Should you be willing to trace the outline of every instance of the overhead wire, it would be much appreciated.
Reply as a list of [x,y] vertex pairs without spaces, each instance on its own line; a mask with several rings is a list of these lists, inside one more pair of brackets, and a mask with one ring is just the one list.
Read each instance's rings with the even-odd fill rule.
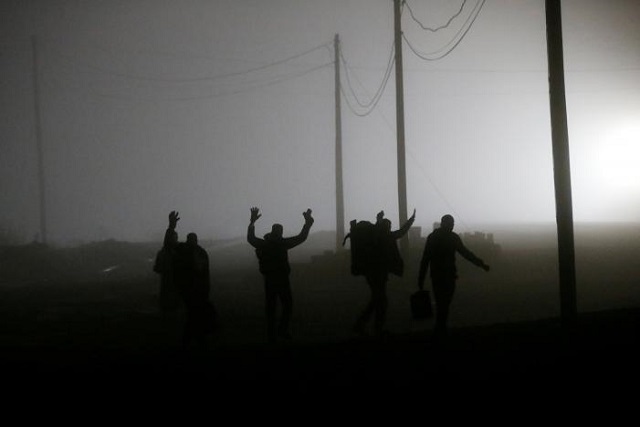
[[[382,97],[384,90],[389,79],[390,73],[388,73],[384,80],[378,95],[375,99],[375,103],[365,112],[358,112],[356,108],[351,104],[347,95],[344,90],[344,86],[340,84],[340,90],[345,100],[347,105],[353,114],[360,117],[364,117],[369,115],[375,110],[377,105]],[[392,61],[391,64],[392,66],[395,61]]]
[[[330,43],[326,42],[291,56],[275,61],[255,67],[243,70],[210,76],[186,78],[175,78],[152,76],[121,72],[107,69],[90,64],[79,64],[75,61],[63,53],[61,56],[66,57],[65,60],[90,69],[106,74],[126,79],[167,83],[192,83],[213,81],[226,78],[240,76],[263,70],[283,64],[309,54],[319,49],[326,47]],[[58,51],[59,55],[62,52]]]
[[[143,96],[97,93],[94,87],[92,91],[96,96],[115,99],[157,101],[182,101],[211,99],[226,96],[240,94],[264,88],[298,78],[329,66],[334,62],[324,62],[322,64],[283,74],[268,76],[256,76],[252,82],[239,82],[240,88],[231,90],[224,90],[208,94],[192,96],[169,96],[147,97]],[[320,49],[327,47],[330,43],[326,42],[279,60],[240,71],[199,78],[166,78],[125,73],[105,69],[71,59],[65,54],[56,49],[52,49],[59,54],[54,57],[61,59],[72,66],[89,68],[107,75],[125,78],[129,80],[158,82],[163,83],[204,83],[228,77],[241,76],[274,67],[302,57]]]
[[[349,67],[341,51],[340,53],[341,61],[344,65],[347,84],[353,97],[361,107],[374,106],[364,113],[357,112],[349,100],[342,86],[340,88],[342,94],[350,110],[356,115],[361,117],[369,115],[376,109],[375,107],[380,98],[376,98],[375,94],[369,103],[362,103],[356,94],[349,76]],[[469,228],[464,220],[434,182],[409,146],[408,149],[411,158],[416,164],[420,171],[432,188],[448,208],[458,219],[464,228]],[[450,18],[447,23],[442,26],[433,29],[425,26],[416,19],[414,14],[407,2],[403,0],[403,6],[407,6],[412,17],[424,30],[435,32],[448,27],[454,19],[461,14],[467,1],[468,0],[464,0],[461,5],[457,13]],[[390,57],[383,81],[376,94],[380,94],[383,92],[391,73],[391,69],[395,61],[394,49],[392,44]],[[443,57],[454,49],[464,37],[477,16],[481,8],[476,5],[477,11],[473,19],[457,42]],[[390,123],[382,112],[378,112],[389,129],[392,130]],[[456,35],[453,40],[461,34],[462,28]],[[356,76],[356,78],[362,87],[362,85]],[[470,22],[468,18],[466,22]]]
[[465,22],[452,39],[443,47],[433,52],[425,53],[418,51],[403,32],[402,36],[410,49],[416,56],[426,61],[434,61],[439,60],[447,56],[459,45],[473,25],[484,5],[487,0],[479,0],[471,13]]
[[[406,148],[408,153],[412,155],[409,157],[416,165],[421,173],[435,192],[453,215],[457,218],[458,222],[465,228],[470,230],[470,228],[464,219],[464,217],[460,215],[452,205],[448,199],[442,192],[429,175],[426,169],[418,159],[420,159],[408,145]],[[378,113],[389,130],[394,134],[394,129],[387,117],[378,109]]]
[[380,92],[384,90],[384,87],[388,78],[388,74],[390,74],[390,69],[393,63],[393,58],[394,48],[393,44],[392,44],[388,60],[383,79],[380,85],[372,97],[369,101],[365,103],[361,102],[354,89],[351,80],[350,76],[351,72],[346,60],[343,55],[343,51],[340,51],[340,58],[342,63],[344,67],[344,72],[347,82],[348,87],[352,95],[356,100],[359,105],[364,108],[369,108],[375,102],[377,97]]
[[362,102],[357,95],[350,78],[349,67],[341,51],[340,54],[340,60],[344,67],[344,72],[346,79],[348,88],[352,96],[360,107],[367,109],[365,112],[360,112],[351,104],[342,84],[340,86],[341,92],[350,110],[356,115],[362,117],[369,115],[376,107],[381,98],[390,77],[392,68],[395,61],[394,54],[394,45],[392,44],[384,75],[381,83],[372,97],[368,102]]
[[[436,51],[428,53],[421,53],[415,48],[403,31],[402,36],[407,45],[412,52],[421,59],[428,61],[434,61],[442,59],[450,54],[461,42],[465,37],[475,22],[486,0],[479,0],[469,16],[451,40],[444,46]],[[418,167],[433,189],[465,228],[470,228],[456,211],[448,200],[435,184],[409,146],[408,151],[413,154],[411,157]],[[468,0],[463,0],[459,9],[445,24],[435,28],[427,27],[418,20],[408,2],[405,0],[403,2],[409,11],[411,17],[422,29],[433,33],[449,27],[456,18],[461,15]]]
[[164,97],[152,98],[127,96],[100,94],[96,94],[101,97],[116,99],[135,100],[143,100],[155,102],[160,101],[183,101],[200,100],[213,99],[233,95],[241,94],[261,89],[302,77],[306,75],[327,67],[333,65],[333,62],[332,62],[319,65],[303,71],[289,74],[264,83],[255,84],[244,88],[204,95],[177,97]]
[[[395,62],[395,43],[392,43],[386,69],[382,81],[380,85],[369,102],[365,103],[361,102],[355,92],[351,83],[349,75],[349,67],[343,54],[340,50],[340,58],[344,66],[347,85],[353,97],[358,105],[364,108],[368,108],[365,112],[360,112],[353,106],[344,90],[342,83],[340,85],[340,91],[350,111],[355,115],[359,117],[364,117],[370,115],[375,109],[380,100],[381,99],[391,74],[391,71]],[[400,8],[400,14],[402,15],[404,8],[404,1]]]
[[[383,79],[380,85],[370,100],[366,102],[361,101],[353,87],[350,68],[344,56],[342,51],[340,51],[340,60],[344,67],[344,74],[346,78],[347,87],[352,97],[359,107],[366,109],[364,112],[358,110],[350,100],[341,84],[340,89],[348,107],[352,113],[360,117],[368,116],[377,105],[390,77],[392,67],[395,61],[394,54],[395,51],[392,44],[389,60]],[[404,33],[401,34],[403,38],[413,53],[422,59],[432,61],[444,58],[454,50],[464,38],[477,18],[486,0],[479,0],[474,9],[465,22],[447,45],[437,51],[426,54],[422,54],[413,46]],[[425,30],[435,32],[448,27],[457,17],[461,15],[468,0],[463,0],[459,9],[445,24],[435,28],[427,27],[418,20],[410,6],[406,0],[402,4],[402,12],[406,6],[412,18]],[[427,55],[439,54],[433,58]]]
[[404,0],[403,3],[409,11],[411,18],[424,30],[432,32],[436,32],[446,28],[451,24],[453,20],[459,16],[462,12],[467,1],[468,0],[463,0],[463,1],[458,12],[451,16],[447,23],[438,27],[434,28],[429,27],[424,25],[420,20],[418,20],[408,2]]

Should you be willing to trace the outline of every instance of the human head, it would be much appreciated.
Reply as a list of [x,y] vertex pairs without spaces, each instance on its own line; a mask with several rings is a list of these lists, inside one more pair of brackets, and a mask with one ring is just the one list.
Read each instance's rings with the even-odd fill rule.
[[441,219],[441,228],[446,231],[452,231],[454,227],[454,219],[452,215],[446,214]]
[[278,224],[277,223],[272,225],[272,229],[270,234],[271,238],[279,239],[282,238],[283,234],[283,226],[280,224]]
[[197,233],[191,232],[187,235],[186,241],[188,244],[193,245],[197,245],[198,243],[198,238],[196,234]]

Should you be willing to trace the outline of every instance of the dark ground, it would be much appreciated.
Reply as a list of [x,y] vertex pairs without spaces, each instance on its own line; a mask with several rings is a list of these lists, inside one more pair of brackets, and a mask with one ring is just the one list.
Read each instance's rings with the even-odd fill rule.
[[[520,423],[534,416],[545,423],[562,412],[571,419],[591,420],[594,410],[608,421],[633,415],[637,406],[640,375],[640,307],[579,314],[570,327],[563,327],[557,318],[478,326],[452,328],[448,342],[435,344],[429,336],[430,329],[396,333],[383,340],[339,338],[309,340],[301,337],[290,343],[274,346],[251,339],[234,341],[213,336],[205,352],[184,352],[179,345],[182,318],[164,320],[154,311],[134,311],[118,308],[118,302],[107,298],[88,304],[79,297],[77,308],[64,311],[61,303],[53,310],[40,310],[41,306],[6,307],[18,302],[4,294],[2,301],[0,352],[0,374],[5,414],[17,410],[19,418],[41,423],[73,419],[80,424],[108,419],[112,422],[137,419],[140,424],[184,422],[194,416],[197,423],[242,419],[243,423],[276,419],[293,423],[323,419],[329,422],[348,419],[376,422],[383,416],[392,420],[401,415],[410,423],[420,416],[476,422],[480,420],[512,424],[516,416]],[[231,334],[234,324],[221,324],[220,336]]]
[[453,328],[446,343],[433,342],[429,330],[412,333],[393,334],[383,339],[353,339],[287,343],[276,345],[261,343],[224,343],[212,338],[206,351],[184,352],[178,344],[181,321],[175,319],[164,322],[159,315],[151,313],[128,314],[116,321],[103,318],[88,307],[83,311],[60,319],[37,317],[33,319],[3,316],[3,337],[0,348],[3,384],[51,384],[77,382],[93,392],[107,391],[111,386],[131,382],[144,387],[209,383],[234,388],[268,388],[273,384],[301,391],[348,388],[361,389],[380,383],[406,390],[440,385],[457,386],[471,382],[491,384],[516,381],[516,385],[574,386],[584,384],[606,383],[617,386],[637,384],[640,377],[640,309],[623,309],[579,314],[570,326],[563,326],[558,318],[475,327]]
[[[628,263],[623,278],[601,283],[628,291],[615,299],[608,297],[606,304],[626,304],[622,307],[598,309],[583,308],[572,322],[562,325],[558,316],[539,313],[557,312],[557,286],[547,278],[557,273],[552,269],[544,270],[528,255],[521,258],[528,261],[509,264],[507,255],[495,262],[495,276],[479,275],[473,270],[463,271],[466,282],[459,287],[449,340],[436,344],[430,337],[432,321],[411,322],[406,304],[415,284],[390,283],[390,336],[382,340],[351,338],[348,328],[368,294],[360,278],[349,278],[343,265],[333,272],[322,264],[294,266],[294,341],[274,346],[264,343],[263,294],[255,265],[229,265],[225,275],[215,264],[213,299],[220,311],[220,327],[205,352],[184,352],[179,345],[183,314],[163,318],[157,310],[158,277],[150,272],[147,255],[156,249],[124,250],[111,241],[107,255],[94,256],[85,247],[81,263],[57,259],[45,269],[47,256],[28,268],[5,260],[0,290],[0,387],[18,402],[53,401],[72,406],[83,400],[108,407],[124,400],[135,405],[150,401],[156,406],[169,399],[199,397],[215,404],[232,398],[236,403],[275,400],[281,405],[298,397],[317,404],[328,397],[342,396],[340,403],[348,405],[365,396],[406,401],[420,397],[424,401],[435,395],[457,403],[463,393],[498,406],[505,399],[518,400],[535,413],[542,404],[586,397],[599,399],[614,395],[637,400],[640,375],[640,308],[637,304],[637,264]],[[494,322],[491,310],[511,308],[501,316],[530,313],[537,318]],[[607,294],[595,287],[588,288],[582,280],[580,294],[593,293],[602,302]],[[475,310],[474,320],[464,323],[459,319]],[[121,266],[106,273],[99,269],[114,263]],[[519,271],[521,279],[516,284],[509,270]],[[135,266],[127,269],[128,258],[137,260]],[[473,281],[490,278],[489,285]],[[594,284],[602,280],[594,274]],[[87,268],[79,272],[77,264]]]

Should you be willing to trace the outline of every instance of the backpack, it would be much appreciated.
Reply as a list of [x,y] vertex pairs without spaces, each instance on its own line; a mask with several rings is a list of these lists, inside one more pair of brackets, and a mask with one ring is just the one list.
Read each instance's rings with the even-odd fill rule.
[[398,276],[402,276],[404,269],[403,261],[396,243],[395,239],[390,239],[380,236],[375,224],[368,221],[360,221],[352,220],[350,223],[350,231],[344,239],[343,247],[347,239],[350,239],[351,253],[351,274],[356,276],[374,272],[386,271]]
[[376,244],[375,225],[368,221],[360,221],[352,220],[350,223],[350,231],[345,238],[343,242],[343,247],[347,239],[350,239],[351,255],[351,274],[356,276],[360,275],[364,275],[370,270],[370,266],[375,262],[376,252]]

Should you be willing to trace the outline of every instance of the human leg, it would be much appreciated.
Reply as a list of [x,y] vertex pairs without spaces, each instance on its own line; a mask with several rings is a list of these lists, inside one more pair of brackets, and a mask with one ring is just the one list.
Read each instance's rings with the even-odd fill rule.
[[374,287],[372,278],[367,276],[367,283],[370,289],[370,298],[364,308],[359,315],[354,326],[354,332],[360,335],[364,335],[366,326],[374,312],[374,305],[373,292],[374,294],[373,287]]
[[388,304],[388,300],[386,292],[386,280],[380,276],[374,283],[372,287],[372,298],[374,318],[374,331],[377,336],[382,335],[385,321]]
[[290,339],[290,332],[289,332],[292,313],[292,309],[293,305],[291,288],[288,278],[279,284],[278,294],[282,305],[282,312],[279,326],[278,331],[279,336],[283,338]]
[[276,315],[277,293],[275,286],[273,282],[270,278],[265,277],[265,306],[266,310],[267,330],[267,335],[269,342],[275,341],[276,337]]
[[439,337],[445,336],[447,332],[447,325],[449,314],[449,308],[452,301],[455,290],[455,279],[445,278],[432,278],[432,284],[434,296],[436,312],[434,330],[434,334]]

